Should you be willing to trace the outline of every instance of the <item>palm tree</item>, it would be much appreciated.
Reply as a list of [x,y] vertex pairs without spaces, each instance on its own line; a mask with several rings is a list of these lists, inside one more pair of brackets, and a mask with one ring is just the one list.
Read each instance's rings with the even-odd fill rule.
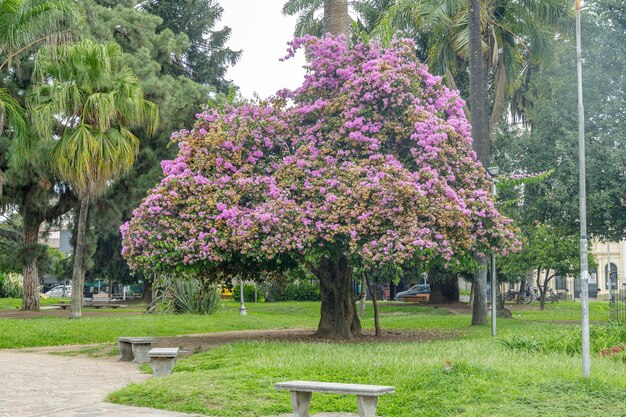
[[[567,0],[483,0],[480,5],[481,33],[485,74],[491,105],[489,120],[490,129],[506,115],[511,98],[519,96],[520,87],[527,82],[532,71],[553,57],[554,47],[559,32],[564,29],[565,18],[571,14],[571,2]],[[457,77],[465,75],[468,69],[470,53],[469,9],[472,2],[465,0],[396,0],[381,17],[377,31],[386,40],[399,29],[412,36],[418,35],[426,39],[426,56],[431,72],[444,76],[449,86],[455,89]],[[512,108],[513,113],[522,109]]]
[[348,0],[324,0],[324,13],[323,24],[325,32],[335,35],[344,34],[348,34],[350,22],[348,11]]
[[357,4],[364,2],[357,0],[353,1],[343,0],[287,0],[282,9],[283,14],[291,16],[298,16],[295,31],[295,36],[302,36],[306,34],[311,34],[320,37],[326,33],[339,34],[348,34],[351,20],[348,14],[348,8],[349,4],[353,7]]
[[62,46],[56,49],[45,48],[40,51],[35,62],[35,78],[42,83],[31,89],[27,99],[27,104],[33,118],[33,125],[40,137],[56,141],[50,158],[60,177],[71,185],[81,201],[78,219],[78,227],[72,283],[72,301],[70,318],[79,318],[81,314],[84,274],[83,263],[89,201],[102,195],[113,180],[128,171],[134,161],[139,145],[139,140],[129,129],[144,127],[154,134],[158,123],[158,110],[154,104],[144,99],[139,81],[131,69],[122,65],[122,49],[116,43],[98,44],[88,41]]
[[[468,18],[469,34],[470,96],[473,146],[478,159],[485,167],[489,162],[489,144],[487,116],[486,84],[484,78],[482,38],[481,29],[481,15],[480,10],[481,0],[469,0],[469,14]],[[472,325],[479,325],[487,323],[486,277],[486,258],[482,256],[477,259],[481,267],[474,275],[473,290],[474,296],[472,320]]]
[[[0,134],[5,131],[5,120],[7,130],[16,137],[23,138],[28,135],[28,131],[26,121],[25,112],[20,104],[10,93],[7,89],[0,88]],[[2,194],[3,187],[7,179],[5,174],[0,169],[0,198]]]
[[[22,85],[18,89],[6,88],[19,72],[20,61],[29,56],[42,45],[58,45],[71,37],[70,29],[74,26],[79,17],[73,1],[69,0],[0,0],[0,134],[11,138],[15,143],[11,150],[10,159],[27,163],[31,159],[30,150],[25,145],[31,137],[23,104]],[[37,256],[31,255],[25,259],[24,272],[24,292],[22,304],[22,310],[39,310]],[[34,207],[20,207],[25,223],[23,240],[24,248],[38,244],[39,227],[46,217]],[[0,170],[0,198],[8,177]],[[24,195],[29,193],[21,189]]]
[[[39,1],[17,0],[0,0],[0,73],[6,73],[15,62],[20,63],[18,58],[44,43],[57,43],[61,42],[70,36],[69,28],[76,19],[77,15],[69,1]],[[17,99],[11,95],[10,91],[4,88],[0,88],[0,134],[6,130],[16,138],[23,139],[28,136],[28,132],[24,110]],[[2,193],[2,187],[6,181],[6,177],[0,170],[0,197]],[[0,79],[0,87],[4,82]]]

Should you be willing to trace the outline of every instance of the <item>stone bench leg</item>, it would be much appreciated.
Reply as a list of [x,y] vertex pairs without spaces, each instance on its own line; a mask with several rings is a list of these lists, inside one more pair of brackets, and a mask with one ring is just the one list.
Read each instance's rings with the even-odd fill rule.
[[309,411],[312,394],[311,392],[290,391],[291,398],[291,402],[293,409],[294,413],[294,417],[310,417]]
[[359,417],[376,417],[376,412],[378,400],[378,396],[357,396],[357,404],[359,412]]
[[153,377],[163,377],[171,374],[174,366],[176,362],[176,357],[152,357],[150,359],[153,372]]
[[132,350],[134,357],[133,363],[140,364],[148,362],[148,353],[151,348],[151,343],[132,343]]
[[132,347],[131,343],[127,342],[118,341],[118,347],[120,352],[120,356],[119,360],[122,361],[132,361],[134,358]]

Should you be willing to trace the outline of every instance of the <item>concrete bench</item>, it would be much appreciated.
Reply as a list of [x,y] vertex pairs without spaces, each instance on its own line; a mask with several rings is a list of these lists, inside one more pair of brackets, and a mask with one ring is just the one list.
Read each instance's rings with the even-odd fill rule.
[[105,302],[93,302],[90,304],[85,304],[85,307],[89,307],[97,309],[104,308],[113,308],[111,309],[126,308],[127,306],[128,305],[121,304],[117,304]]
[[406,302],[425,302],[425,303],[429,302],[430,294],[415,294],[417,295],[413,295],[402,297],[402,300]]
[[118,345],[120,352],[120,361],[131,361],[134,363],[144,363],[148,361],[148,357],[147,355],[156,339],[147,337],[118,337]]
[[290,390],[291,402],[294,412],[294,417],[309,417],[309,410],[312,393],[317,392],[333,394],[339,394],[356,395],[358,408],[360,417],[375,417],[378,401],[378,396],[386,394],[390,394],[395,392],[395,387],[391,386],[385,386],[318,382],[304,381],[291,381],[289,382],[275,383],[275,389],[280,390]]
[[154,377],[161,377],[170,375],[176,362],[179,351],[179,348],[153,348],[148,353]]

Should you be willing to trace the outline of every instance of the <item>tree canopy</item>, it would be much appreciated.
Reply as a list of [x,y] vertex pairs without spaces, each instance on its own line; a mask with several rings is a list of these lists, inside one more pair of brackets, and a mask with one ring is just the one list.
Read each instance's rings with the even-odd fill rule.
[[[495,140],[495,157],[499,166],[507,173],[526,173],[554,169],[554,173],[545,180],[524,187],[510,213],[520,224],[531,225],[538,223],[548,224],[568,229],[571,234],[578,234],[578,139],[575,59],[576,55],[573,42],[564,42],[556,59],[536,74],[529,86],[527,97],[532,104],[526,113],[529,129],[521,130],[516,126],[502,127]],[[590,235],[604,239],[623,239],[626,235],[626,173],[624,169],[626,157],[626,130],[623,121],[626,116],[626,75],[623,70],[626,60],[626,7],[622,1],[602,0],[591,4],[583,22],[584,53],[585,59],[583,84],[586,114],[586,156],[587,170],[588,228]]]
[[162,162],[165,178],[133,213],[133,219],[123,227],[124,254],[132,268],[169,271],[186,266],[197,271],[231,271],[244,264],[279,264],[287,256],[308,262],[315,273],[326,260],[344,259],[347,266],[397,264],[443,259],[495,249],[504,254],[518,246],[510,221],[499,214],[488,194],[488,179],[471,148],[470,127],[463,113],[464,102],[417,62],[412,41],[396,41],[387,50],[374,43],[349,47],[344,36],[323,38],[307,37],[293,41],[290,55],[303,46],[311,64],[303,85],[294,91],[283,90],[269,101],[201,113],[194,129],[171,135],[181,148],[177,159]]
[[165,64],[165,72],[175,76],[185,76],[199,83],[211,85],[223,92],[228,90],[231,85],[225,78],[226,69],[238,61],[242,51],[234,51],[225,46],[231,36],[231,29],[227,26],[216,31],[215,27],[223,14],[223,8],[214,0],[150,0],[141,3],[141,7],[149,13],[161,17],[162,21],[158,31],[169,30],[176,34],[183,34],[187,36],[188,42],[181,54]]

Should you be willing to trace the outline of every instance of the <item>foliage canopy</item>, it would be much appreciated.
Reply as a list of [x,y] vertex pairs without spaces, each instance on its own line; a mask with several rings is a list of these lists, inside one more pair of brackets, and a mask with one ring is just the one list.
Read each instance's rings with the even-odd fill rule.
[[470,127],[463,113],[464,102],[417,62],[412,41],[395,41],[387,50],[376,44],[359,44],[350,49],[344,37],[307,37],[294,40],[290,54],[304,46],[311,64],[303,85],[294,91],[283,90],[266,102],[203,112],[193,130],[172,134],[181,147],[177,159],[162,162],[165,178],[134,213],[133,219],[123,226],[124,255],[134,269],[170,270],[186,266],[203,272],[214,269],[234,271],[246,263],[271,263],[276,267],[287,255],[314,263],[322,257],[348,256],[352,265],[396,264],[443,259],[497,248],[503,254],[519,246],[509,220],[499,214],[487,192],[489,181],[471,149]]

